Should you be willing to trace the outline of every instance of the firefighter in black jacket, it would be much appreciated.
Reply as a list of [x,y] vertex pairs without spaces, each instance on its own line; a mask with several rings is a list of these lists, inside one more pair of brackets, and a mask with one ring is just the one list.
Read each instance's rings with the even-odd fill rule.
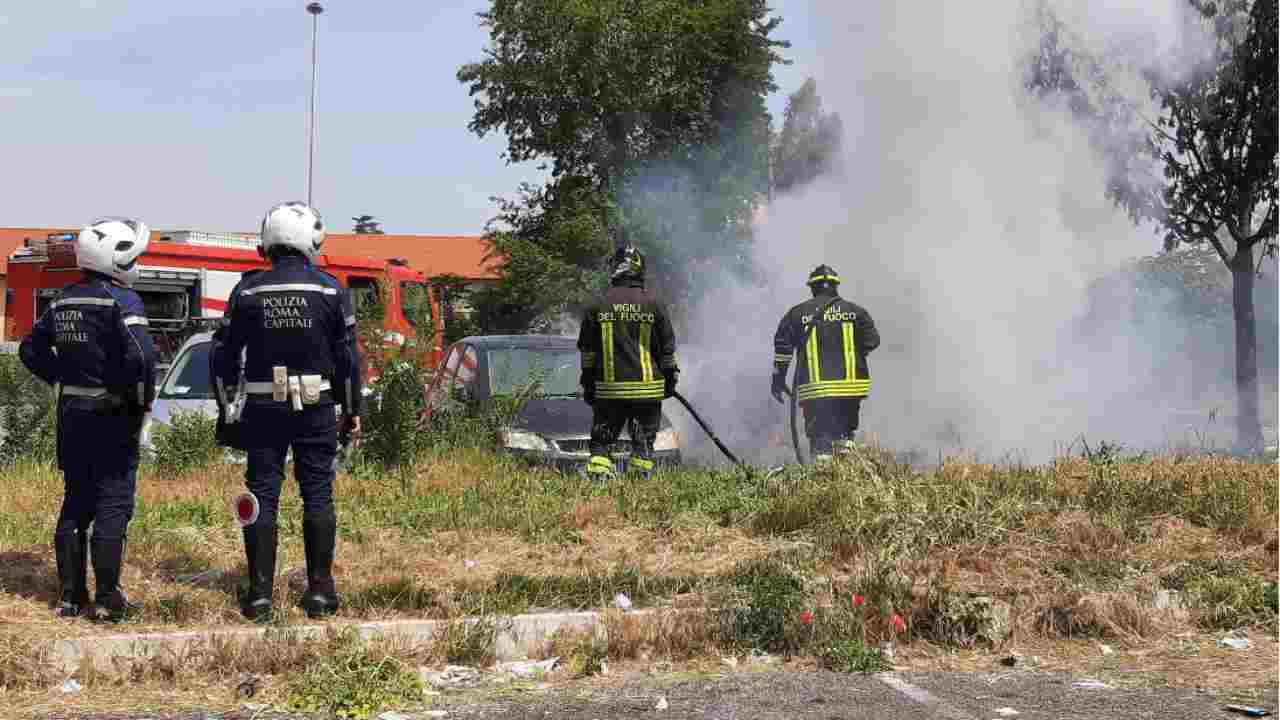
[[774,339],[774,370],[771,393],[781,403],[787,390],[786,375],[793,352],[799,355],[795,391],[803,409],[806,433],[816,462],[830,461],[833,452],[845,452],[852,448],[852,440],[858,426],[861,401],[869,394],[871,382],[866,356],[880,345],[880,338],[870,315],[864,308],[840,297],[836,289],[840,282],[838,274],[829,265],[819,265],[810,275],[807,283],[813,294],[812,299],[790,309],[781,320]]
[[[289,202],[271,208],[262,224],[261,246],[273,265],[270,270],[245,274],[230,295],[224,324],[215,334],[211,362],[224,441],[247,450],[246,484],[260,508],[257,518],[242,529],[250,584],[240,609],[246,618],[257,621],[270,620],[278,538],[277,514],[286,458],[290,448],[303,501],[302,525],[307,576],[303,605],[308,617],[316,618],[337,612],[340,603],[332,573],[336,534],[336,518],[332,495],[339,433],[336,404],[342,404],[344,429],[357,437],[360,429],[361,393],[360,360],[354,333],[356,323],[349,291],[336,278],[313,265],[326,235],[319,213],[301,202]],[[231,422],[232,392],[240,387],[245,396],[239,421]]]
[[611,287],[600,302],[587,309],[581,327],[577,345],[581,353],[583,397],[594,410],[587,475],[592,479],[607,480],[615,475],[608,453],[626,423],[632,422],[632,452],[628,467],[648,479],[654,467],[654,444],[661,417],[661,401],[674,393],[678,374],[675,337],[665,309],[644,286],[645,262],[643,255],[633,246],[627,245],[617,251],[611,261]]

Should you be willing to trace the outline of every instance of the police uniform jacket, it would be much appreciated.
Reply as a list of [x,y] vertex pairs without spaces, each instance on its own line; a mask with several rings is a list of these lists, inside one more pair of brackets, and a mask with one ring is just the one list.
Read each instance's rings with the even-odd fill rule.
[[791,308],[781,320],[774,338],[774,363],[776,371],[785,372],[789,366],[793,352],[798,355],[797,400],[804,401],[825,398],[858,398],[867,396],[872,384],[866,355],[879,346],[880,339],[871,317],[865,309],[838,296],[828,295],[817,297]]
[[319,375],[329,382],[333,398],[343,403],[345,413],[355,416],[360,414],[362,400],[358,350],[356,346],[355,320],[350,293],[335,277],[317,268],[301,256],[287,255],[274,261],[272,269],[244,274],[228,298],[228,307],[222,325],[215,334],[211,360],[220,405],[224,405],[238,386],[241,376],[253,395],[266,394],[252,389],[263,388],[273,381],[273,367],[285,366],[290,376]]
[[580,330],[578,343],[584,375],[595,380],[597,399],[629,401],[661,401],[664,396],[664,375],[677,371],[675,337],[665,307],[657,301],[653,294],[638,286],[615,286],[610,289],[601,300],[587,309]]
[[103,276],[86,272],[86,280],[62,289],[19,346],[21,362],[35,375],[50,384],[60,384],[62,396],[101,400],[130,408],[138,414],[149,408],[154,396],[154,351],[141,298],[135,291],[114,284]]

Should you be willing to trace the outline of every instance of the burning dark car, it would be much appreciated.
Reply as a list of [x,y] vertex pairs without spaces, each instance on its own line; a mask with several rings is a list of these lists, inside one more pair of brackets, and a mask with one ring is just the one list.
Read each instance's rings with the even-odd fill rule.
[[[434,415],[480,406],[494,399],[529,394],[508,426],[499,432],[499,449],[536,462],[555,465],[563,469],[577,468],[587,461],[593,410],[580,396],[580,357],[573,338],[548,335],[469,336],[450,346],[428,389],[424,419],[429,424]],[[656,461],[664,466],[680,463],[679,436],[664,412],[655,444]],[[629,429],[625,429],[611,453],[616,460],[629,456],[631,446]]]

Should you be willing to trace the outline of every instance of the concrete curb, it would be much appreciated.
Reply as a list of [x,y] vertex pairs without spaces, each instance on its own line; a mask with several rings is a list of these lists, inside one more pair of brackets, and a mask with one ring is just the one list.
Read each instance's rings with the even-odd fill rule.
[[[364,640],[380,639],[415,644],[430,643],[438,632],[452,623],[444,620],[399,620],[360,623],[337,622],[274,628],[253,627],[169,633],[155,633],[90,636],[54,641],[48,646],[51,663],[64,673],[74,673],[88,661],[97,667],[113,667],[160,657],[181,658],[206,649],[261,642],[264,649],[274,643],[323,638],[327,633],[351,628]],[[558,631],[602,634],[605,628],[601,612],[558,612],[488,618],[496,626],[495,655],[499,661],[524,659],[542,650],[545,643]],[[642,610],[630,611],[626,615],[656,618],[664,613],[680,611]],[[461,621],[474,625],[481,618],[467,618]]]

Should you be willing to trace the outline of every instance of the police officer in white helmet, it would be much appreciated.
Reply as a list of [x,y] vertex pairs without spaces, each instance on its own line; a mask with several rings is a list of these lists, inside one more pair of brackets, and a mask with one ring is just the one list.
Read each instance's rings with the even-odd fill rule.
[[141,426],[154,397],[154,355],[142,301],[132,288],[138,277],[137,261],[149,246],[150,232],[145,224],[128,218],[107,218],[86,226],[75,240],[75,256],[84,278],[62,289],[20,345],[20,359],[31,372],[56,388],[57,462],[64,474],[65,494],[53,536],[60,591],[56,615],[71,618],[90,610],[86,570],[91,558],[97,585],[91,618],[116,622],[133,608],[119,585],[129,524],[133,513]]
[[[304,503],[303,530],[308,582],[302,605],[310,618],[336,613],[339,603],[332,571],[335,549],[336,521],[332,496],[340,424],[335,405],[342,405],[344,429],[354,437],[360,433],[361,376],[351,295],[336,278],[314,266],[326,234],[319,212],[299,201],[276,205],[267,214],[261,226],[261,249],[273,264],[269,270],[245,274],[230,295],[224,322],[215,334],[211,360],[222,427],[239,425],[235,432],[225,433],[223,441],[247,451],[246,485],[259,506],[256,519],[243,528],[250,586],[240,600],[243,616],[258,622],[270,620],[277,549],[277,512],[287,452],[292,448],[295,473]],[[244,388],[244,402],[237,423],[229,416],[236,388]]]

